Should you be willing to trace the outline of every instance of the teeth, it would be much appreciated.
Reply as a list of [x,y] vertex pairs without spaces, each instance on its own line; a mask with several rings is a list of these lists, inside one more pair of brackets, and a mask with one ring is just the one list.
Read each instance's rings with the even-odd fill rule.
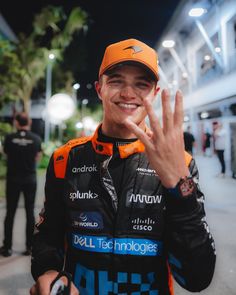
[[132,109],[137,108],[137,105],[136,104],[132,104],[118,103],[118,105],[124,108],[127,108]]

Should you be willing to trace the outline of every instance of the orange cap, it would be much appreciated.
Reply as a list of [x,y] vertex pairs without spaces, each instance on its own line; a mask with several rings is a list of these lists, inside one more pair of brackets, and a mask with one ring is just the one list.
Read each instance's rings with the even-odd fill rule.
[[106,48],[99,72],[99,79],[103,75],[105,71],[117,64],[129,61],[132,62],[139,63],[147,67],[149,71],[153,73],[157,81],[158,79],[158,62],[157,55],[156,51],[144,43],[135,39],[126,39],[128,40],[121,41],[110,45]]

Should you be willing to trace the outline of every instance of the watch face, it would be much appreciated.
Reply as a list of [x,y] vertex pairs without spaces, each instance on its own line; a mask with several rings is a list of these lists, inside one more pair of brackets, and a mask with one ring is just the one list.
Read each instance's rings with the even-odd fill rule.
[[192,178],[185,178],[180,181],[179,188],[180,192],[183,197],[186,197],[192,194],[194,190],[195,186],[195,184]]

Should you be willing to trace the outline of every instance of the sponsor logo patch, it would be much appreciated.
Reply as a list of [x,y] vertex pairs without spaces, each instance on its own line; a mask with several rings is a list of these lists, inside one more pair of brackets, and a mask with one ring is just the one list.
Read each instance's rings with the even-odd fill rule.
[[143,50],[140,46],[134,45],[132,46],[130,46],[123,49],[123,50],[132,49],[133,50],[133,54],[135,54],[143,51]]
[[149,195],[140,193],[138,194],[133,193],[129,192],[128,193],[126,199],[126,206],[129,207],[132,205],[130,204],[137,204],[139,208],[140,207],[144,207],[145,205],[160,204],[162,201],[162,195]]
[[102,229],[103,227],[103,221],[102,216],[99,212],[95,212],[91,211],[89,212],[82,212],[78,214],[77,212],[72,214],[72,220],[73,218],[72,225],[72,226],[77,228],[96,229]]
[[150,169],[138,167],[136,170],[138,173],[138,174],[142,175],[153,176],[157,176],[157,174],[155,170],[154,169]]
[[[125,295],[130,294],[134,294],[138,295],[143,294],[156,295],[160,294],[155,282],[156,282],[156,274],[153,272],[138,273],[134,272],[116,272],[112,269],[97,269],[95,270],[87,268],[81,264],[77,262],[75,270],[74,283],[80,289],[81,294],[94,295],[94,290],[98,290],[97,294],[107,295],[110,294],[121,294]],[[128,293],[124,291],[118,292],[118,290],[127,290],[127,284],[132,288],[132,292]]]
[[33,140],[24,138],[16,138],[12,139],[12,142],[15,144],[22,146],[26,146],[30,144],[33,144]]
[[110,238],[103,236],[90,236],[84,235],[72,234],[72,244],[75,248],[86,251],[93,252],[112,253],[120,255],[127,255],[150,256],[157,256],[161,255],[162,251],[162,242],[153,240],[146,239],[124,238]]
[[84,173],[93,172],[97,172],[98,170],[97,171],[97,167],[94,163],[92,166],[88,166],[84,165],[80,167],[73,167],[72,169],[72,173]]
[[64,159],[63,155],[59,155],[56,159],[56,162],[59,161],[65,160]]
[[157,222],[150,218],[136,218],[131,221],[132,225],[132,229],[139,231],[152,231],[153,227],[153,225]]
[[81,191],[72,192],[70,193],[69,198],[73,201],[80,199],[94,199],[98,198],[98,194],[95,194],[97,193],[91,191],[90,189],[88,192],[79,192]]

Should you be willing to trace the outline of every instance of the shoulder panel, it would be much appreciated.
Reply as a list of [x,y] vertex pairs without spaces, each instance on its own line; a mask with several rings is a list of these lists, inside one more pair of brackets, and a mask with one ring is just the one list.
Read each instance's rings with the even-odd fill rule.
[[71,140],[64,145],[55,150],[53,156],[54,166],[54,170],[56,178],[64,178],[65,176],[67,164],[68,157],[71,149],[76,146],[81,145],[91,140],[91,137],[84,137],[80,138]]
[[188,166],[189,166],[192,159],[192,156],[188,153],[185,151],[185,162],[188,168]]

